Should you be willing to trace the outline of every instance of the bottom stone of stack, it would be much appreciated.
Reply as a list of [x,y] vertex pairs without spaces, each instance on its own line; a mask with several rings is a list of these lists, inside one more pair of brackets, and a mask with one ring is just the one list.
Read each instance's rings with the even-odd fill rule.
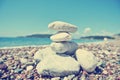
[[74,58],[70,57],[65,57],[57,55],[52,55],[48,56],[40,62],[38,64],[36,67],[38,73],[44,76],[55,76],[53,77],[58,76],[65,76],[73,74],[78,74],[80,69],[80,65],[78,63]]

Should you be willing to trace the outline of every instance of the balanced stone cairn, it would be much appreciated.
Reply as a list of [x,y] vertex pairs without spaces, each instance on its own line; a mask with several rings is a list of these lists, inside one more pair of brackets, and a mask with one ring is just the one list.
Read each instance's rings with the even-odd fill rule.
[[78,45],[74,42],[70,41],[72,40],[72,37],[70,33],[73,33],[77,31],[77,27],[71,24],[59,21],[57,21],[50,23],[48,26],[48,28],[54,30],[58,31],[58,32],[50,37],[51,40],[53,41],[50,45],[51,47],[56,53],[61,54],[65,53],[66,54],[70,55],[74,54],[74,53],[78,47]]
[[[61,76],[65,76],[79,74],[80,69],[80,65],[85,71],[89,72],[93,72],[95,69],[97,64],[97,60],[96,60],[94,55],[90,52],[85,50],[78,49],[78,44],[72,41],[71,42],[72,38],[71,33],[73,33],[77,31],[77,27],[76,26],[65,22],[60,21],[57,21],[50,23],[48,26],[49,29],[55,30],[58,32],[50,37],[50,38],[53,42],[48,46],[43,49],[38,50],[35,54],[34,57],[35,60],[39,61],[36,67],[38,73],[44,76],[54,76],[52,77]],[[70,56],[75,56],[76,58],[76,59],[73,57]]]

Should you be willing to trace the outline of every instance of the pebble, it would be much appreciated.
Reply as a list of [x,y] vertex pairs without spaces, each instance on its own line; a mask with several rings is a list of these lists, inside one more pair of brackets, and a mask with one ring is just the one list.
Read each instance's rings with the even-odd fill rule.
[[77,76],[72,79],[73,80],[79,80]]
[[35,63],[33,62],[27,62],[26,64],[27,66],[32,65],[33,67]]
[[27,66],[26,70],[29,71],[33,69],[33,66]]
[[3,70],[7,70],[8,66],[6,64],[1,61],[0,64],[0,69]]
[[102,61],[102,65],[101,63],[100,67],[105,68],[106,66],[106,62],[104,61]]
[[27,63],[27,59],[23,58],[20,58],[20,60],[22,64],[26,64]]
[[65,76],[63,80],[70,80],[66,77]]
[[106,70],[105,69],[102,73],[106,75],[108,74],[108,71]]
[[1,69],[0,72],[0,78],[3,74],[2,70]]
[[14,73],[15,72],[16,73],[20,73],[24,70],[22,69],[15,69]]
[[55,78],[51,78],[51,80],[60,80],[60,77],[53,77]]
[[70,80],[71,80],[75,77],[74,73],[73,75],[68,75],[68,77],[66,77]]
[[8,58],[4,55],[3,54],[2,58],[5,62],[7,59]]
[[33,80],[34,78],[35,77],[31,74],[29,74],[28,73],[27,78]]

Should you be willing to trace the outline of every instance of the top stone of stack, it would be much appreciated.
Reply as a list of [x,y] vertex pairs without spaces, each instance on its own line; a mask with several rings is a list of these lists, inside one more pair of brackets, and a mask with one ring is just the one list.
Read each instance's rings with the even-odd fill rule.
[[77,27],[76,26],[65,22],[60,21],[56,21],[51,23],[48,25],[49,30],[50,29],[52,29],[58,31],[70,32],[73,33],[77,31]]

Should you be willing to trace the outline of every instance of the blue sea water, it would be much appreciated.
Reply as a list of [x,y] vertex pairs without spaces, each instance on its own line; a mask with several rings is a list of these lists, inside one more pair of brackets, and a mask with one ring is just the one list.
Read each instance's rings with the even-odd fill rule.
[[[39,45],[49,45],[52,41],[48,38],[25,38],[21,37],[15,38],[7,38],[9,37],[5,38],[1,37],[0,40],[0,47],[9,47],[22,46],[26,46]],[[101,40],[95,40],[81,39],[73,39],[74,42],[81,43],[93,42],[97,42]]]

